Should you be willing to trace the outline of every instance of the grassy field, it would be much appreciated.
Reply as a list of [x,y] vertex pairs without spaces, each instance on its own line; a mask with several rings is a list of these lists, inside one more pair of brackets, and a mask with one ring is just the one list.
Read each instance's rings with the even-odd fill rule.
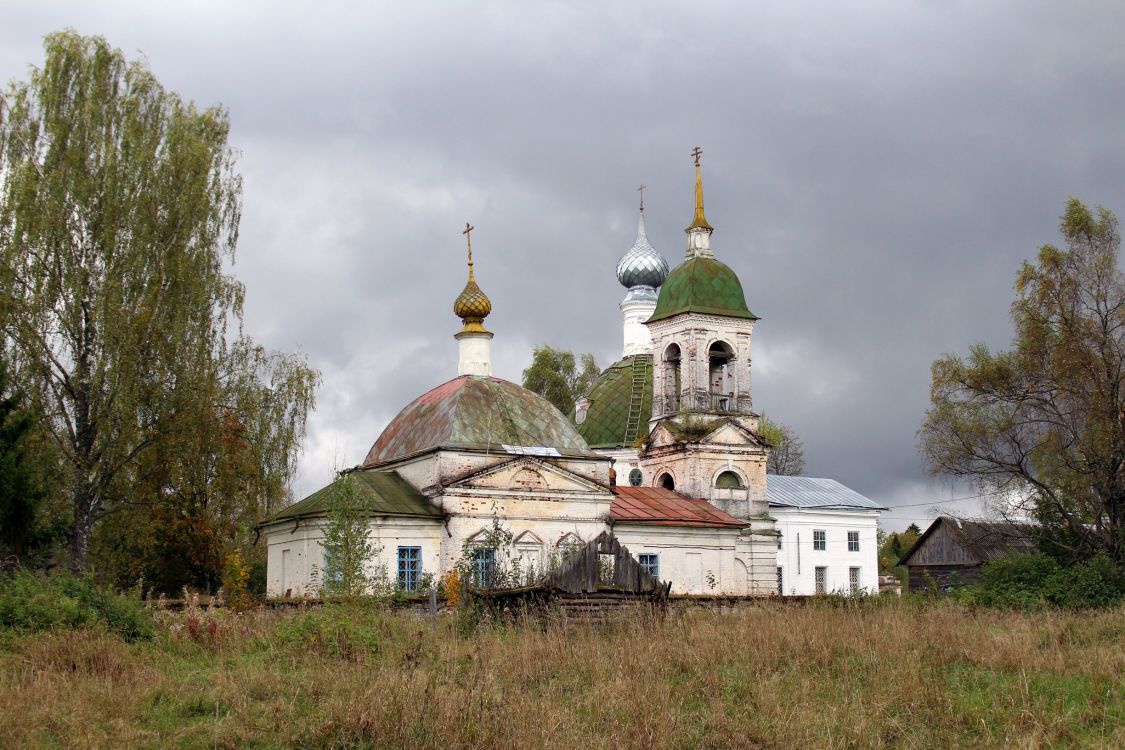
[[283,613],[167,615],[152,641],[133,643],[94,630],[0,637],[0,747],[139,747],[624,748],[1059,747],[1125,747],[1125,609],[1089,614],[1025,614],[966,609],[951,603],[873,603],[848,608],[769,605],[723,614],[702,610],[599,626],[481,627],[468,633],[455,615],[442,616],[434,628],[409,613],[342,607]]

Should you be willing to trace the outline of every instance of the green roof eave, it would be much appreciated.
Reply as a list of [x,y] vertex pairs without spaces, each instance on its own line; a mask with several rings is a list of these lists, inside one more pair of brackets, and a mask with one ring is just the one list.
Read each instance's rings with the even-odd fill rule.
[[756,321],[761,319],[747,309],[742,311],[729,309],[724,307],[715,307],[704,305],[692,304],[663,311],[658,310],[645,322],[649,323],[674,317],[678,315],[691,313],[712,315],[724,317],[734,317]]
[[[430,500],[394,471],[359,470],[346,474],[355,481],[360,507],[375,516],[396,516],[441,519],[445,515]],[[334,489],[341,480],[337,479],[331,484],[318,490],[300,501],[284,508],[265,521],[263,525],[306,517],[322,516],[327,512]]]

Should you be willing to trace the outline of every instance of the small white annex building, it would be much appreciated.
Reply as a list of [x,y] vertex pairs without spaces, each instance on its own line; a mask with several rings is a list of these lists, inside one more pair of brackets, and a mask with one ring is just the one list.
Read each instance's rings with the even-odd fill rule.
[[[625,287],[623,358],[600,374],[570,415],[564,415],[539,395],[491,375],[491,333],[483,327],[492,305],[475,280],[471,243],[468,248],[468,282],[453,306],[460,319],[458,376],[431,389],[406,406],[382,432],[360,465],[348,472],[380,553],[372,565],[403,589],[416,590],[427,577],[439,578],[468,557],[483,580],[500,558],[519,559],[522,568],[541,571],[566,550],[611,530],[643,567],[681,594],[768,595],[877,589],[875,530],[879,507],[831,480],[765,476],[770,444],[760,433],[751,393],[751,336],[758,317],[749,311],[739,278],[712,252],[697,149],[694,217],[683,262],[671,270],[646,237],[642,202],[637,239],[618,264],[617,277]],[[267,593],[272,596],[315,594],[323,582],[323,523],[335,483],[278,512],[261,526],[268,546]],[[511,538],[510,548],[496,549],[492,530],[498,523]]]
[[784,595],[809,595],[821,593],[878,593],[878,519],[881,506],[832,479],[770,475],[767,479],[770,514],[775,518],[778,530],[776,579],[778,592]]

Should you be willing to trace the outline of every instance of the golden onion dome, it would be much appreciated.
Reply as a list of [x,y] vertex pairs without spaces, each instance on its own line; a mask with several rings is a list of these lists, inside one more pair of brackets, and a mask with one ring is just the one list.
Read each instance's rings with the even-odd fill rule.
[[463,290],[454,302],[453,311],[465,324],[461,332],[488,333],[482,324],[484,318],[490,314],[492,307],[489,299],[476,283],[471,250],[471,232],[473,227],[467,223],[464,233],[467,237],[468,249],[468,264],[469,278]]

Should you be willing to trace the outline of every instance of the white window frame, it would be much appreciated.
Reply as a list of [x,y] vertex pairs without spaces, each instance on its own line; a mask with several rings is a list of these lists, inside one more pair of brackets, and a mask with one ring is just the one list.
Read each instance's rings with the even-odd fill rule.
[[826,530],[820,529],[813,529],[813,551],[826,551],[827,547],[827,537]]
[[849,530],[847,533],[847,548],[849,552],[860,552],[860,532],[856,530]]

